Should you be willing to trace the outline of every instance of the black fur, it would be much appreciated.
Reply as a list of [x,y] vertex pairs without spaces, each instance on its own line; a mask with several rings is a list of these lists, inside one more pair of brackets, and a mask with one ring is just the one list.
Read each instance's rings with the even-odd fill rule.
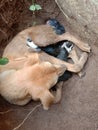
[[[72,43],[73,42],[68,41],[62,41],[60,42],[56,43],[58,44],[53,45],[49,45],[46,47],[40,47],[41,49],[42,50],[47,53],[53,56],[58,58],[59,59],[66,61],[68,61],[68,56],[69,54],[66,49],[61,47],[64,43],[64,42],[68,42],[68,43],[69,48]],[[68,71],[64,71],[66,72],[61,76],[59,77],[58,82],[63,81],[65,81],[72,77],[72,73]]]
[[65,29],[63,25],[62,25],[55,19],[49,19],[47,22],[48,25],[52,26],[55,31],[56,34],[60,35],[64,33],[65,33]]

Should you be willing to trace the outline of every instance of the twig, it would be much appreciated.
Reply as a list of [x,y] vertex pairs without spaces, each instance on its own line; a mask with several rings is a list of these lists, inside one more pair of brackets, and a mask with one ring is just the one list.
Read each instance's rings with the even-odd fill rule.
[[8,22],[2,14],[0,12],[1,17],[6,24],[8,24]]
[[0,31],[4,34],[6,38],[8,38],[7,33],[6,35],[6,31],[5,33],[4,31],[0,29]]
[[5,31],[4,33],[4,31],[0,29],[0,30],[4,35],[7,39],[7,43],[8,41],[8,37],[6,33]]
[[0,112],[1,115],[2,113],[2,115],[7,113],[13,110],[11,109],[8,110],[4,112]]
[[0,4],[0,8],[3,7],[6,2],[4,1],[6,0],[2,0]]
[[28,118],[32,113],[33,112],[39,107],[42,105],[40,104],[36,106],[27,114],[27,115],[24,119],[18,126],[13,129],[14,130],[16,130],[20,128]]

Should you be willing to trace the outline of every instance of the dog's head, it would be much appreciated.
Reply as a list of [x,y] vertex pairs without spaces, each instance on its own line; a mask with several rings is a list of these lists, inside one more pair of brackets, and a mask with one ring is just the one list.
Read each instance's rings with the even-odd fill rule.
[[60,76],[65,72],[66,68],[65,66],[61,65],[56,65],[52,64],[49,62],[40,62],[42,63],[37,63],[32,66],[26,66],[26,68],[24,68],[24,74],[26,74],[26,78],[27,76],[28,80],[31,80],[35,85],[36,86],[45,86],[45,87],[47,86],[48,88],[51,87],[56,84],[57,81],[59,77]]

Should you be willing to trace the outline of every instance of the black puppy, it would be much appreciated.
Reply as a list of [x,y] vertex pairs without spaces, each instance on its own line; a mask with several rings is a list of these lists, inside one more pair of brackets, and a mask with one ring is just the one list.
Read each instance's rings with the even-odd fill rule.
[[[50,45],[45,47],[40,47],[40,49],[49,54],[62,60],[67,61],[68,61],[69,57],[68,59],[69,54],[73,47],[73,43],[69,41],[62,41],[58,42],[58,43],[54,45]],[[63,75],[58,78],[58,82],[56,83],[59,83],[61,81],[65,81],[72,77],[72,72],[66,71],[65,71]],[[57,89],[56,85],[51,88],[52,91],[56,91]]]
[[[69,41],[61,41],[56,44],[54,45],[49,45],[45,47],[40,47],[41,50],[53,56],[65,61],[68,61],[69,57],[68,59],[69,54],[73,47],[73,43]],[[66,72],[61,76],[59,77],[58,82],[63,81],[65,81],[69,79],[72,75],[72,73],[68,71],[64,71]]]
[[[33,50],[35,46],[36,50],[35,48],[35,51],[40,52],[41,50],[49,54],[50,55],[51,55],[65,61],[68,61],[69,57],[68,59],[68,56],[73,47],[73,43],[69,41],[66,40],[58,42],[58,43],[51,45],[49,45],[45,47],[37,47],[39,46],[36,47],[36,46],[31,39],[28,38],[27,40],[27,44],[31,49],[33,45]],[[68,71],[64,71],[66,72],[60,77],[59,76],[58,82],[61,81],[65,81],[69,79],[72,75],[72,73]]]

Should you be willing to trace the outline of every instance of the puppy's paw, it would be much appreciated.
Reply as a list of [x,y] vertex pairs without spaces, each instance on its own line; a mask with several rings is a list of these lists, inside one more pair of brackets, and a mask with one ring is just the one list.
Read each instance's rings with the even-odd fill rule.
[[90,52],[91,50],[91,48],[89,44],[83,44],[83,48],[85,48],[83,50],[87,52]]

